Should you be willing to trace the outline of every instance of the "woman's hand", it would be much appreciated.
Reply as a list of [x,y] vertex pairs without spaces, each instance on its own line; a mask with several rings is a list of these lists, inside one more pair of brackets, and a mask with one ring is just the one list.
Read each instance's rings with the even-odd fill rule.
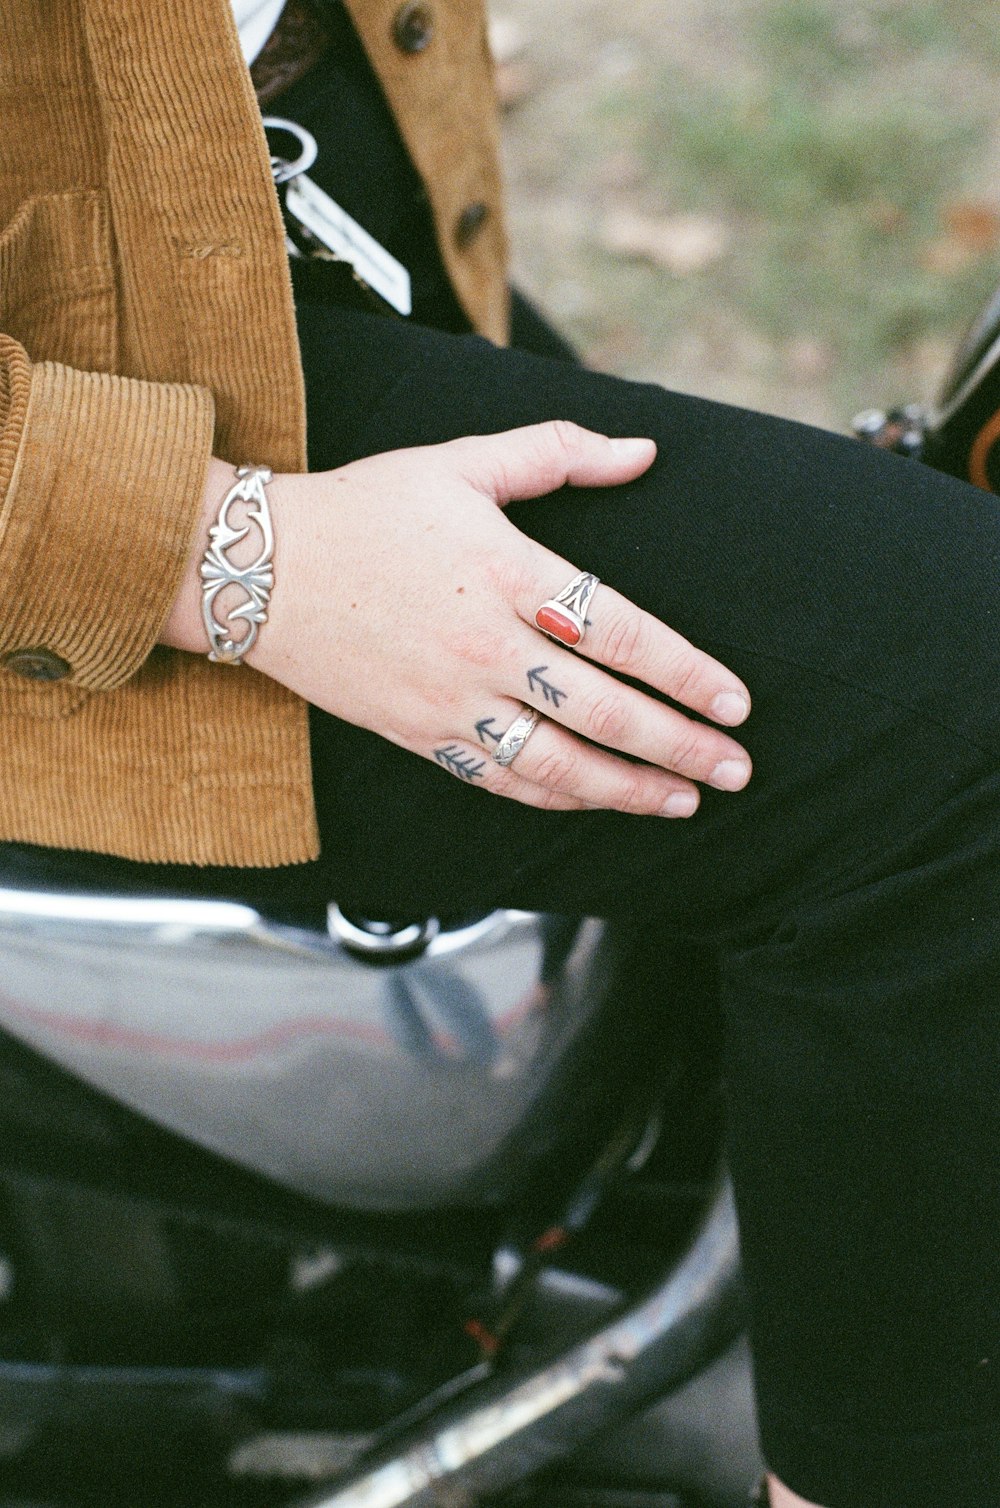
[[[551,422],[498,435],[379,455],[331,472],[275,477],[269,489],[275,536],[275,581],[268,618],[247,661],[331,714],[365,727],[440,765],[451,776],[531,805],[562,809],[601,807],[671,816],[688,816],[698,807],[697,781],[733,792],[750,779],[750,758],[733,739],[618,681],[607,669],[634,678],[718,723],[739,724],[749,711],[749,694],[734,674],[602,583],[588,608],[588,629],[579,650],[571,652],[543,635],[532,623],[538,605],[559,593],[586,562],[567,562],[518,531],[501,512],[507,502],[546,495],[566,483],[597,487],[630,481],[647,469],[656,454],[651,440],[611,440],[566,422]],[[162,637],[179,648],[204,650],[195,563]],[[490,757],[497,741],[526,705],[543,717],[513,764],[503,768]],[[212,461],[198,561],[233,469]]]

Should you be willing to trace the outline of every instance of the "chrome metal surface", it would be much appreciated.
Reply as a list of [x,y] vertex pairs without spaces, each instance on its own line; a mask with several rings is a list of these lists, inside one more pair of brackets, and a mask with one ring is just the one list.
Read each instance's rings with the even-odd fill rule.
[[88,1082],[201,1145],[318,1199],[371,1210],[422,1207],[512,1192],[531,1171],[520,1166],[516,1138],[592,1016],[607,1007],[608,941],[605,926],[507,910],[439,931],[420,923],[420,956],[390,964],[361,961],[337,933],[278,925],[240,902],[71,894],[0,888],[0,947],[5,964],[0,990],[0,1026]]
[[623,1420],[649,1401],[672,1390],[737,1332],[740,1309],[738,1237],[730,1184],[724,1180],[685,1256],[658,1288],[596,1334],[528,1377],[512,1380],[498,1376],[481,1385],[397,1445],[390,1455],[359,1470],[349,1479],[299,1501],[295,1508],[432,1508],[445,1502],[470,1504],[523,1480],[572,1451],[607,1425]]
[[600,579],[595,574],[588,572],[579,572],[553,600],[555,604],[563,606],[578,617],[585,623],[589,605],[600,583]]
[[934,423],[945,423],[995,368],[1000,357],[1000,290],[997,290],[974,321],[961,342],[941,391],[934,415]]
[[291,135],[299,144],[300,150],[299,157],[289,161],[272,152],[270,162],[275,185],[281,185],[306,172],[313,166],[318,156],[318,144],[313,134],[295,122],[274,116],[262,117],[265,132],[277,132]]
[[501,737],[492,754],[493,760],[501,766],[509,766],[525,746],[540,719],[540,715],[536,710],[526,707],[510,725]]
[[865,409],[853,417],[851,428],[856,438],[876,448],[885,449],[912,459],[921,459],[928,424],[927,413],[921,405],[910,404],[885,411],[878,409]]
[[[273,560],[274,536],[266,489],[272,478],[270,467],[242,465],[236,469],[236,479],[222,501],[217,520],[209,529],[210,542],[200,566],[203,622],[210,645],[209,661],[237,666],[255,645],[261,625],[267,621],[267,611],[274,580]],[[260,535],[260,547],[256,558],[250,563],[237,565],[229,559],[227,551],[247,538],[254,527]],[[230,588],[236,588],[243,598],[226,613],[226,624],[220,623],[215,615],[216,600]],[[232,523],[229,510],[237,503],[243,503],[246,522]],[[242,619],[247,627],[241,638],[234,639],[230,625]]]
[[371,920],[351,920],[337,904],[331,903],[328,908],[328,928],[331,935],[339,940],[347,950],[361,957],[396,958],[422,952],[441,929],[438,919],[433,916],[398,928],[390,923]]

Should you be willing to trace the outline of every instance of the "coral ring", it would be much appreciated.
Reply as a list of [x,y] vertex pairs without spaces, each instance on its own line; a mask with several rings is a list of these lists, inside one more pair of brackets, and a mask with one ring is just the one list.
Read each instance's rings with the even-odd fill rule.
[[583,572],[576,575],[557,596],[542,603],[535,613],[534,621],[536,626],[549,637],[568,647],[577,647],[583,639],[587,624],[587,608],[600,582],[598,577],[591,573]]

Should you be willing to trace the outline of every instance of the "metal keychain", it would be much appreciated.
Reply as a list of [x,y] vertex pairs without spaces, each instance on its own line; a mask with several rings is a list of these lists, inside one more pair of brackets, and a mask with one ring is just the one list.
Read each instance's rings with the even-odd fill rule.
[[271,116],[262,118],[266,133],[281,133],[293,137],[299,146],[299,156],[290,160],[273,151],[268,137],[272,173],[278,189],[286,227],[286,245],[290,256],[342,264],[349,270],[353,285],[373,310],[407,317],[412,311],[412,283],[407,269],[306,174],[318,157],[318,143],[310,132],[293,121]]
[[296,123],[283,118],[267,116],[262,121],[268,140],[269,151],[271,147],[269,132],[273,131],[290,135],[296,139],[300,148],[300,156],[290,161],[271,152],[270,161],[274,182],[277,187],[308,171],[317,160],[319,151],[316,139],[310,132]]

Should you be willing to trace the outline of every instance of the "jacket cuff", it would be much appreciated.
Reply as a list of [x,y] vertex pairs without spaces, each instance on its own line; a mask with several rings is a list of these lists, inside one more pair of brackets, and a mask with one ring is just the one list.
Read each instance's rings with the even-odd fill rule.
[[77,370],[50,361],[31,366],[26,405],[9,402],[4,429],[6,440],[19,439],[0,514],[0,651],[10,669],[45,679],[46,671],[92,690],[106,690],[124,683],[150,654],[177,594],[200,516],[205,476],[213,441],[214,405],[208,390],[180,384],[155,383]]

